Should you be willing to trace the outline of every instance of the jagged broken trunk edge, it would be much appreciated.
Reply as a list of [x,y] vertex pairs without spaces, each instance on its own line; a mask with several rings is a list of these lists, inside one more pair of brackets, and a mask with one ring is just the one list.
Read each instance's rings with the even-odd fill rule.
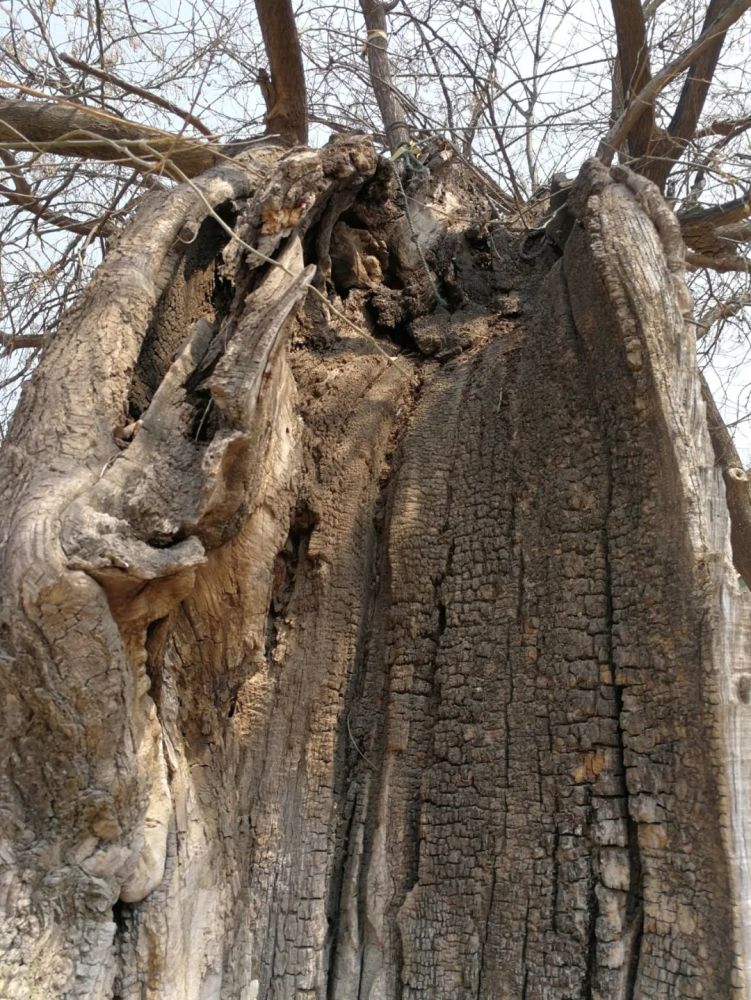
[[[496,258],[484,280],[505,289],[514,275],[525,314],[507,320],[467,299],[451,319],[475,345],[449,365],[415,364],[415,379],[347,335],[320,351],[305,345],[306,318],[289,357],[273,357],[258,398],[262,429],[225,433],[226,447],[204,444],[212,490],[184,476],[196,533],[146,555],[151,582],[133,592],[112,583],[137,548],[78,551],[87,571],[72,574],[103,650],[87,674],[65,645],[69,623],[51,634],[49,622],[77,620],[64,590],[48,588],[38,609],[33,571],[6,595],[10,609],[22,600],[22,622],[6,611],[10,701],[16,739],[11,765],[16,860],[5,872],[6,994],[90,997],[517,997],[547,994],[586,997],[742,995],[742,937],[744,791],[745,627],[728,553],[723,487],[707,446],[690,348],[654,223],[624,187],[603,178],[588,191],[564,267],[530,274]],[[187,461],[181,444],[170,467],[170,433],[147,427],[111,465],[137,495],[141,480],[122,458],[159,439],[167,487],[156,477],[131,506],[163,512],[152,536],[188,519],[176,476]],[[59,458],[24,455],[21,431],[14,527],[48,540],[35,562],[57,553],[56,518],[39,517],[32,480],[54,481]],[[166,411],[187,420],[190,405],[177,391],[204,348],[202,327],[176,360]],[[105,429],[89,474],[100,508],[108,500],[109,426],[98,413],[90,426]],[[231,511],[236,533],[224,538],[209,509]],[[305,262],[286,244],[292,282]],[[294,212],[295,196],[262,203]],[[616,219],[621,244],[607,241]]]

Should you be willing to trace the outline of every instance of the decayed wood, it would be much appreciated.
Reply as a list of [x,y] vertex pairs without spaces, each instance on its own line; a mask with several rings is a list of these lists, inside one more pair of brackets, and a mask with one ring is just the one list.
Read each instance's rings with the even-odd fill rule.
[[[3,995],[110,996],[114,987],[112,904],[137,904],[162,882],[182,793],[175,783],[168,740],[154,703],[156,680],[148,674],[147,636],[152,623],[168,616],[195,588],[197,570],[207,564],[207,550],[227,541],[246,521],[256,490],[270,478],[263,457],[289,447],[282,434],[279,345],[285,323],[312,278],[293,230],[304,233],[306,217],[338,187],[357,187],[376,166],[372,148],[362,141],[287,159],[251,197],[258,173],[249,162],[213,170],[191,184],[147,200],[59,331],[14,416],[11,446],[3,450],[4,501],[16,511],[3,524],[2,664],[11,713],[6,733],[13,745],[4,792],[13,789],[21,837],[12,836],[2,900],[5,940],[1,978]],[[211,208],[240,200],[246,207],[242,231],[262,247],[270,272],[251,290],[241,275],[238,306],[217,328],[200,321],[174,361],[125,450],[119,448],[112,431],[124,422],[131,376],[160,297],[180,264],[186,230],[193,239]],[[207,371],[201,368],[216,336],[222,344]],[[26,769],[35,752],[45,767],[36,778]],[[202,431],[201,412],[212,406],[211,432]],[[259,263],[251,250],[248,269]],[[55,415],[49,427],[43,413]]]
[[[8,841],[3,850],[0,994],[10,997],[328,1000],[567,996],[573,1000],[744,996],[749,950],[747,902],[748,608],[731,568],[724,484],[710,444],[696,373],[679,227],[655,188],[626,170],[588,164],[570,197],[576,219],[562,262],[524,262],[502,228],[464,230],[472,180],[437,178],[412,216],[426,263],[407,245],[392,180],[365,140],[351,138],[316,152],[268,153],[263,183],[241,163],[200,183],[236,233],[217,258],[217,297],[185,317],[186,339],[126,427],[133,374],[167,316],[161,289],[175,289],[185,226],[200,245],[206,207],[190,186],[146,207],[51,345],[0,456],[5,524],[0,663],[8,696]],[[391,365],[347,324],[355,320],[415,346]],[[316,257],[335,263],[316,278],[336,303],[335,313],[305,293]],[[440,282],[455,306],[435,311],[429,281]]]

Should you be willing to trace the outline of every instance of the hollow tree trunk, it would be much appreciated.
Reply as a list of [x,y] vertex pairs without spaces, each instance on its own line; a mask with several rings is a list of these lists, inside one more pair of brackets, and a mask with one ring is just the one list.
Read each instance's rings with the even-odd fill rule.
[[[65,322],[22,400],[1,459],[4,532],[0,663],[7,702],[2,864],[2,996],[198,1000],[490,998],[718,998],[745,995],[749,951],[747,769],[751,676],[746,649],[747,602],[734,581],[722,471],[715,469],[695,367],[676,225],[657,194],[628,173],[586,164],[571,200],[578,219],[562,259],[521,260],[509,233],[465,219],[481,195],[458,173],[418,180],[407,226],[391,172],[363,139],[349,139],[315,153],[260,153],[147,203]],[[350,328],[354,322],[410,348],[394,364]],[[336,313],[307,291],[311,282],[342,299]],[[449,309],[434,309],[436,281]],[[429,280],[413,232],[434,272]]]

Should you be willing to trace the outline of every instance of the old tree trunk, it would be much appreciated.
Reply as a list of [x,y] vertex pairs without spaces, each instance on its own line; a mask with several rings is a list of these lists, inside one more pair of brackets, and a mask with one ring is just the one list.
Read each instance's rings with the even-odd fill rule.
[[724,485],[706,433],[676,224],[657,193],[629,172],[587,163],[569,200],[575,222],[562,257],[550,247],[531,259],[483,207],[483,189],[442,156],[431,173],[407,177],[409,219],[391,164],[378,161],[366,139],[342,139],[321,151],[257,152],[147,201],[65,321],[19,407],[2,458],[3,559],[0,657],[6,700],[0,997],[286,1000],[724,998],[748,995],[747,719],[751,689],[743,606],[730,558]]

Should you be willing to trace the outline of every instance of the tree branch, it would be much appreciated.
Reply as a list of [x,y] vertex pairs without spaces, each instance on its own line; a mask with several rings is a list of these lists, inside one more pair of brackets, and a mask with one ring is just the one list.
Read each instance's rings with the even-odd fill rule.
[[747,291],[727,301],[719,302],[700,317],[696,323],[696,339],[701,340],[716,322],[732,318],[747,306],[751,304],[751,291]]
[[751,188],[742,196],[722,204],[709,207],[693,208],[678,216],[681,227],[684,231],[689,231],[693,228],[704,227],[710,225],[714,228],[727,225],[741,221],[751,214]]
[[196,177],[216,164],[222,157],[220,148],[106,114],[68,101],[44,102],[0,99],[0,140],[7,149],[48,152],[60,155],[126,163],[146,173],[160,167],[170,174],[169,163],[174,163],[185,176]]
[[[639,93],[650,81],[651,75],[644,14],[639,0],[612,0],[617,39],[620,74],[614,74],[614,87],[620,82],[622,92],[622,107],[627,107],[632,96]],[[647,152],[654,130],[654,110],[652,105],[645,104],[628,135],[629,153],[634,158],[641,157]]]
[[117,231],[117,227],[103,217],[87,221],[77,220],[69,216],[49,209],[33,191],[21,173],[21,167],[7,151],[0,149],[0,158],[5,164],[12,179],[15,190],[0,183],[0,193],[8,202],[24,209],[43,221],[47,222],[59,229],[64,229],[82,235],[112,236]]
[[696,56],[689,69],[679,100],[668,128],[668,133],[656,144],[648,163],[640,171],[655,182],[662,189],[675,162],[681,157],[687,141],[694,135],[724,43],[728,25],[720,29],[720,19],[733,5],[732,0],[710,0],[701,35],[711,33],[711,40]]
[[620,149],[630,134],[632,129],[644,112],[644,106],[653,107],[658,95],[677,77],[688,68],[693,65],[701,54],[715,44],[719,36],[724,37],[725,32],[751,7],[751,0],[731,0],[711,25],[705,28],[697,40],[652,78],[632,99],[623,113],[610,129],[599,145],[597,155],[599,159],[608,165],[612,160],[614,153]]
[[22,349],[32,349],[43,347],[47,342],[48,338],[42,334],[26,334],[16,335],[10,334],[0,331],[0,345],[9,353],[15,350]]
[[725,256],[697,253],[688,250],[686,254],[686,266],[692,269],[707,268],[722,272],[735,272],[751,274],[751,258],[731,255]]
[[732,119],[723,119],[713,122],[705,128],[698,130],[695,134],[694,138],[703,138],[712,135],[722,136],[727,139],[733,138],[745,131],[751,128],[751,115],[740,118]]
[[734,243],[743,243],[751,241],[751,219],[747,218],[739,222],[733,224],[720,226],[717,231],[718,237],[724,240],[730,241]]
[[366,49],[371,83],[381,114],[389,147],[392,153],[409,142],[409,131],[406,124],[405,112],[397,91],[392,82],[391,70],[387,52],[388,36],[386,16],[387,8],[378,0],[359,0],[367,28]]
[[290,144],[308,144],[307,99],[300,41],[290,0],[254,0],[271,72],[269,93],[263,92],[267,105],[267,133],[279,134],[283,142]]
[[112,73],[90,65],[67,54],[60,53],[60,59],[66,64],[98,79],[112,84],[125,92],[133,94],[179,117],[214,142],[217,137],[200,120],[189,111],[181,108],[172,102],[151,91],[131,83]]

